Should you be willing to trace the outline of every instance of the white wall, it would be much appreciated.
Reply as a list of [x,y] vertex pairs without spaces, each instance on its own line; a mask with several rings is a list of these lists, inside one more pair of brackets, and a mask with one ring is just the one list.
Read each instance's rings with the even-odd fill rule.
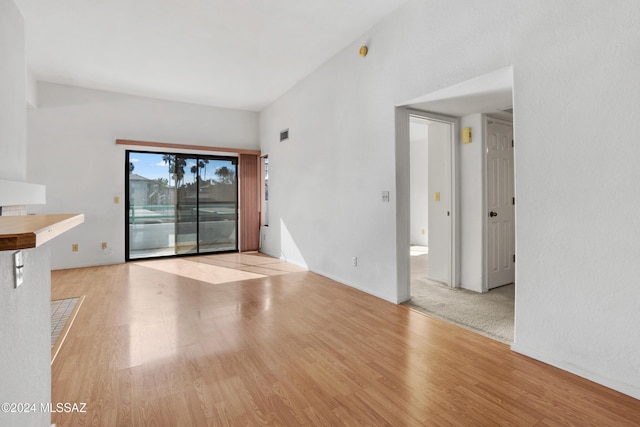
[[459,206],[460,224],[460,284],[462,288],[478,292],[483,292],[484,272],[484,259],[483,254],[485,246],[483,238],[484,220],[486,214],[484,207],[484,174],[483,159],[485,155],[484,144],[484,122],[482,114],[474,114],[461,118],[460,124],[461,128],[472,127],[472,143],[466,144],[456,141],[458,145],[459,165],[459,180],[460,202]]
[[[13,251],[0,251],[0,402],[18,403],[23,402],[45,403],[51,401],[50,348],[50,286],[49,249],[47,244],[41,248],[23,251],[24,269],[24,284],[14,290],[13,267]],[[11,0],[0,0],[0,179],[15,181],[24,181],[26,174],[26,108],[24,22],[19,10]],[[0,426],[43,426],[49,424],[51,414],[38,412],[28,413],[0,413]]]
[[[391,203],[382,203],[379,191],[395,189],[396,163],[395,134],[394,105],[509,65],[514,65],[517,217],[516,340],[513,348],[640,398],[640,335],[638,331],[640,296],[637,280],[640,275],[637,214],[640,204],[635,187],[640,177],[640,147],[631,136],[640,134],[640,87],[636,81],[639,73],[640,3],[634,0],[615,0],[604,8],[598,0],[563,2],[544,0],[477,2],[473,1],[411,0],[289,91],[260,115],[261,148],[270,155],[271,221],[263,247],[270,254],[281,255],[282,221],[299,251],[296,261],[304,261],[312,270],[395,302],[401,295],[404,264],[396,251],[397,225],[408,224],[409,212],[401,208],[410,195],[392,192]],[[290,127],[291,141],[279,144],[278,132]],[[366,41],[370,48],[367,58],[358,57],[358,47]],[[359,267],[351,266],[351,256],[359,256]],[[398,160],[400,166],[408,167],[408,158]]]
[[429,241],[428,227],[429,205],[428,176],[428,126],[426,121],[420,120],[412,120],[410,124],[411,162],[410,166],[411,212],[411,225],[410,236],[412,245],[429,246]]
[[1,0],[0,5],[0,129],[0,160],[2,164],[0,168],[0,179],[6,179],[16,181],[26,181],[26,105],[25,101],[26,81],[25,50],[24,25],[21,13],[11,0]]
[[[37,87],[38,109],[30,109],[28,116],[28,175],[30,181],[47,184],[47,206],[30,211],[51,213],[76,212],[85,213],[85,223],[52,241],[53,269],[124,262],[125,214],[124,210],[125,180],[125,146],[116,146],[115,139],[124,139],[237,148],[258,149],[258,113],[171,102],[40,82]],[[72,243],[79,243],[79,252],[71,252]],[[107,242],[109,250],[103,252],[100,242]],[[145,147],[128,147],[129,149],[145,151]],[[120,204],[114,204],[114,196],[120,197]]]
[[[306,266],[311,270],[389,300],[396,299],[395,281],[396,269],[392,260],[395,256],[395,195],[394,171],[390,164],[394,157],[394,126],[381,126],[394,112],[393,103],[381,104],[391,93],[381,97],[380,89],[387,87],[371,71],[372,63],[358,56],[358,47],[354,45],[307,78],[260,115],[260,138],[262,151],[269,155],[270,224],[263,232],[262,251],[274,256],[284,256],[287,260]],[[290,128],[289,141],[279,143],[279,131]],[[382,202],[382,191],[390,191],[390,202]],[[358,257],[358,267],[352,265],[352,257]],[[408,252],[408,240],[403,249]],[[381,138],[389,144],[380,144]]]
[[578,372],[640,398],[640,336],[636,327],[640,320],[640,288],[637,281],[640,276],[640,233],[637,216],[640,200],[636,195],[640,172],[637,161],[640,156],[640,147],[630,135],[640,134],[640,87],[637,83],[640,68],[639,41],[640,2],[617,0],[606,4],[593,0],[585,2],[544,2],[543,13],[533,14],[514,44],[514,118],[516,202],[516,350]]

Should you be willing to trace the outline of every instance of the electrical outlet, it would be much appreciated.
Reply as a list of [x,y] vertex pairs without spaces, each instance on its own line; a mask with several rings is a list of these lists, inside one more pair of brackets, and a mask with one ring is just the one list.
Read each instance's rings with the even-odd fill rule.
[[352,260],[352,264],[355,268],[357,265],[358,260],[357,257],[353,257]]
[[77,252],[79,249],[78,244],[72,244],[72,250],[73,252]]

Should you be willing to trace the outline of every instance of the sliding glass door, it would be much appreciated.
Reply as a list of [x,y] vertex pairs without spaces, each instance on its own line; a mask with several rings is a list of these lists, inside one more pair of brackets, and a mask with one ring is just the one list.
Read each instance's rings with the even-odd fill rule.
[[238,189],[237,182],[237,158],[229,157],[127,151],[126,161],[127,175],[127,233],[126,231],[127,260],[165,256],[206,253],[237,250]]

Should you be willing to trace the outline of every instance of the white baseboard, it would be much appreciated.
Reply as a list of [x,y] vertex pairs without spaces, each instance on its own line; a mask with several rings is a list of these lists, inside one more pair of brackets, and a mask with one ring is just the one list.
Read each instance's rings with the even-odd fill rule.
[[[308,266],[304,264],[292,261],[287,259],[283,256],[280,256],[279,259],[288,263],[304,269],[307,270],[309,270]],[[273,255],[270,255],[265,253],[265,254],[273,257]],[[273,258],[277,258],[279,257],[275,257]]]
[[123,259],[122,261],[112,261],[96,264],[89,264],[91,265],[83,264],[78,264],[56,265],[52,265],[51,269],[52,271],[59,270],[75,269],[80,268],[96,267],[114,265],[126,263]]
[[395,303],[400,304],[401,304],[410,300],[411,298],[411,296],[410,295],[407,295],[403,296],[399,296],[397,302]]
[[547,354],[513,343],[511,346],[511,350],[518,353],[532,358],[571,373],[627,395],[640,400],[640,389],[630,384],[627,384],[620,381],[600,376],[581,367],[565,361],[558,360]]
[[360,286],[349,282],[345,280],[334,275],[319,271],[309,270],[315,273],[328,278],[339,283],[353,288],[368,294],[384,300],[398,305],[398,302],[383,295],[375,292],[369,289],[364,288]]

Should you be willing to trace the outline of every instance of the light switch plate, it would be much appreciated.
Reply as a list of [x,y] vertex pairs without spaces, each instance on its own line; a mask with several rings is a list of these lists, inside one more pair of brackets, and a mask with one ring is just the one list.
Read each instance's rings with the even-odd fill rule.
[[18,288],[22,284],[24,280],[23,273],[24,268],[23,255],[22,251],[18,251],[14,253],[14,260],[15,282],[15,288]]

